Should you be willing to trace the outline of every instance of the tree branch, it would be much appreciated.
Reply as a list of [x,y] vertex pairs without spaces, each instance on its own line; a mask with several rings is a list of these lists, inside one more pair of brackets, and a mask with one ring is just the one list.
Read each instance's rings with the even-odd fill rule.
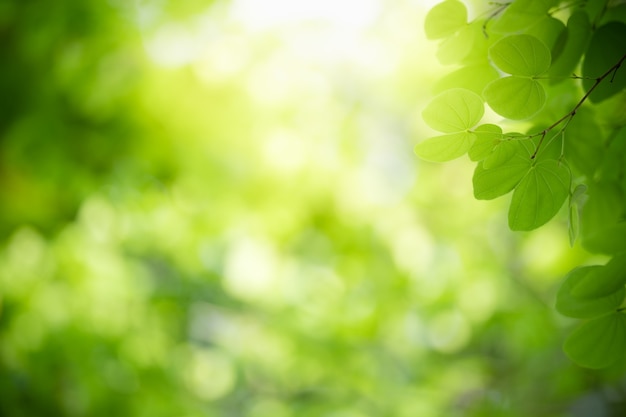
[[531,160],[535,158],[544,140],[547,133],[566,120],[573,118],[577,111],[602,81],[612,74],[610,82],[612,82],[618,70],[626,59],[626,54],[620,58],[620,60],[599,77],[595,79],[594,84],[589,88],[585,94],[574,107],[573,109],[544,130],[535,134],[527,136],[530,138],[541,136],[541,138],[531,158]]

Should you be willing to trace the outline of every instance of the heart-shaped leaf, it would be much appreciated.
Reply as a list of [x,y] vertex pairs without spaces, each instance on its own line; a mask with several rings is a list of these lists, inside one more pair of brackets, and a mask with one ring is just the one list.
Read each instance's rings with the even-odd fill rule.
[[509,210],[509,227],[513,230],[524,231],[536,229],[551,219],[559,210],[569,194],[570,178],[570,172],[564,165],[555,160],[548,159],[536,163],[528,172],[516,187],[511,202]]

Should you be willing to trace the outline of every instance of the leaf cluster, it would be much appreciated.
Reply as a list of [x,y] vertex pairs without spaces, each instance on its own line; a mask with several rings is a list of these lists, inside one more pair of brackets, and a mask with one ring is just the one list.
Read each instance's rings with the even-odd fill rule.
[[[431,8],[424,25],[427,38],[439,42],[437,58],[452,69],[440,78],[435,87],[435,96],[422,112],[423,119],[433,129],[443,134],[422,140],[414,149],[418,156],[429,161],[444,162],[466,155],[476,164],[472,180],[475,198],[489,200],[512,193],[508,214],[510,230],[529,231],[542,227],[560,212],[567,214],[570,243],[580,242],[587,251],[608,256],[606,265],[581,266],[568,274],[558,293],[556,308],[563,315],[585,320],[566,340],[564,348],[570,358],[584,367],[605,368],[617,362],[626,348],[626,317],[623,311],[626,277],[626,83],[626,5],[609,1],[567,2],[556,0],[516,0],[504,3],[482,4],[477,18],[470,20],[467,5],[459,0],[446,0]],[[487,119],[486,105],[499,117]]]

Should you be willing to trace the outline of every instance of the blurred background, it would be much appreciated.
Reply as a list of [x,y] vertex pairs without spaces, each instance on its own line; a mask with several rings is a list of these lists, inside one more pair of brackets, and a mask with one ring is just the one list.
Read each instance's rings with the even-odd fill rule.
[[565,336],[577,323],[554,312],[554,295],[563,275],[587,256],[577,247],[569,248],[564,215],[533,233],[511,233],[506,226],[507,198],[488,202],[474,201],[471,186],[472,164],[464,158],[442,165],[420,162],[411,148],[430,133],[419,114],[433,94],[434,80],[446,70],[435,61],[435,45],[425,41],[422,28],[425,12],[437,1],[323,0],[312,2],[281,0],[100,0],[0,1],[0,416],[259,417],[622,416],[626,382],[618,370],[588,372],[570,363],[560,348]]

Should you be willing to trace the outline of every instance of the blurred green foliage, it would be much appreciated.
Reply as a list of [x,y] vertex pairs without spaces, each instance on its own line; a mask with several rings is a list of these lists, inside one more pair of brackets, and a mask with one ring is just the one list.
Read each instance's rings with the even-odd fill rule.
[[350,29],[325,20],[256,28],[237,13],[249,2],[149,1],[33,1],[0,4],[0,237],[0,416],[139,416],[354,417],[377,416],[618,416],[622,412],[626,383],[619,369],[591,372],[572,365],[561,350],[564,331],[575,323],[553,312],[558,278],[587,255],[579,248],[569,249],[562,230],[565,218],[530,234],[511,234],[501,216],[504,204],[475,202],[468,181],[471,164],[461,161],[444,166],[419,165],[412,154],[413,137],[423,132],[415,113],[438,67],[428,62],[421,30],[424,7],[408,0],[381,7],[368,24]]

